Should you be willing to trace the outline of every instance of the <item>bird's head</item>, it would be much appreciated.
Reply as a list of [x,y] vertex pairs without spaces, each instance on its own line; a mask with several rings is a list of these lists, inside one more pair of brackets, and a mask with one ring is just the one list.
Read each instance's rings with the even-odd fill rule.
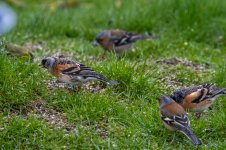
[[49,57],[42,59],[40,66],[41,66],[48,69],[48,70],[51,69],[52,69],[52,68],[56,63],[57,59],[54,57]]
[[110,39],[111,33],[110,31],[102,31],[104,32],[100,32],[96,37],[94,43],[93,41],[93,46],[96,46],[103,45]]
[[174,102],[174,100],[168,96],[161,96],[160,98],[159,96],[159,100],[158,98],[160,105],[164,105]]

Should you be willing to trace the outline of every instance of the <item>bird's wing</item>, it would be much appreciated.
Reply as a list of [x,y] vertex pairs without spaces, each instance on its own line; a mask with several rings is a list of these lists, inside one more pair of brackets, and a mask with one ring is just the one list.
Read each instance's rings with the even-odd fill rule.
[[171,95],[172,98],[178,103],[182,103],[184,100],[190,103],[191,102],[197,103],[203,99],[208,92],[208,89],[203,86],[204,85],[201,85],[197,86],[193,86],[186,88],[178,89],[174,91]]
[[92,79],[96,79],[107,82],[108,83],[113,85],[117,85],[118,83],[114,81],[112,81],[108,79],[103,75],[95,72],[95,71],[88,67],[78,62],[72,61],[63,61],[60,63],[65,65],[63,66],[68,66],[61,69],[61,73],[62,73],[71,77],[72,78],[77,78],[79,76],[83,78],[84,79],[88,79],[86,78]]
[[80,63],[73,61],[69,61],[64,64],[64,66],[68,66],[61,70],[62,73],[65,74],[73,76],[84,75],[86,75],[90,73],[94,72],[92,69]]
[[204,84],[199,87],[202,87],[200,91],[200,92],[199,96],[192,101],[192,103],[200,103],[200,102],[210,98],[214,97],[219,94],[223,94],[223,93],[225,89],[226,88],[216,88],[215,84],[214,83],[210,83],[208,84]]
[[166,113],[163,111],[161,111],[161,119],[167,124],[178,130],[183,130],[181,129],[186,128],[190,126],[189,120],[187,116],[184,114],[180,116],[178,115],[168,115],[168,113]]
[[189,120],[186,115],[186,113],[183,108],[184,107],[182,107],[178,104],[176,102],[172,102],[172,103],[167,104],[162,107],[161,108],[161,116],[164,122],[170,125],[176,127],[174,128],[179,128],[181,125],[181,127],[184,126],[184,127],[189,126]]
[[64,74],[71,76],[73,79],[73,75],[74,77],[76,76],[80,76],[84,78],[89,78],[87,77],[94,78],[101,80],[104,80],[105,82],[106,78],[102,75],[95,72],[95,71],[88,67],[80,63],[76,62],[76,63],[73,62],[68,64],[67,63],[68,67],[60,71]]
[[59,59],[57,61],[57,68],[64,74],[68,74],[79,71],[81,69],[80,65],[81,64],[75,61],[70,60],[63,58]]
[[128,32],[127,32],[120,30],[112,30],[111,32],[111,36],[110,41],[114,43],[115,46],[120,46],[130,44],[136,41],[134,40],[133,39],[133,38],[136,34]]

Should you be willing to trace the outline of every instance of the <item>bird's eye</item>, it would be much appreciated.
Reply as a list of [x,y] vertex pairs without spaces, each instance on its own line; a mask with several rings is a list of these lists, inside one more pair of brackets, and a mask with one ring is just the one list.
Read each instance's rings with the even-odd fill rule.
[[102,37],[100,40],[100,38],[96,40],[99,42],[102,42],[103,41]]
[[45,59],[42,60],[42,65],[46,65],[44,64],[48,61]]

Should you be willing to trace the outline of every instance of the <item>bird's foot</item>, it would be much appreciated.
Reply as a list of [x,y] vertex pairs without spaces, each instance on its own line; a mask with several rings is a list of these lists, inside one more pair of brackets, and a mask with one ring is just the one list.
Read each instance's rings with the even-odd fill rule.
[[202,112],[196,112],[195,115],[196,119],[198,119],[202,116]]

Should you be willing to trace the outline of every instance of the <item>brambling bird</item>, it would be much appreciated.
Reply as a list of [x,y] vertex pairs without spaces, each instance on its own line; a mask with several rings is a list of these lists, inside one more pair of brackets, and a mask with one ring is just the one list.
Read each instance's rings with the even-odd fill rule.
[[159,37],[148,35],[143,35],[132,33],[117,29],[113,29],[115,30],[108,30],[101,32],[97,35],[95,40],[93,43],[94,46],[98,46],[99,45],[104,49],[111,52],[115,52],[117,54],[121,54],[128,51],[128,50],[132,49],[132,44],[137,41],[139,40],[148,39],[158,38]]
[[48,57],[41,60],[41,66],[47,69],[49,73],[50,73],[56,77],[61,81],[66,83],[70,85],[76,85],[79,87],[84,83],[89,81],[92,80],[98,80],[103,81],[107,83],[113,85],[115,85],[120,84],[116,82],[108,79],[103,75],[96,73],[95,71],[88,67],[78,62],[70,60],[66,58],[60,57]]
[[195,136],[190,125],[190,123],[185,111],[182,106],[181,106],[178,104],[171,98],[167,96],[162,96],[159,98],[160,108],[161,120],[162,120],[165,127],[172,131],[178,131],[186,135],[188,138],[195,146],[200,145],[201,145],[201,141]]
[[64,9],[74,8],[79,6],[80,2],[79,0],[57,0],[59,1],[55,1],[50,4],[50,10],[54,11]]
[[226,95],[226,88],[218,88],[212,83],[208,84],[205,84],[197,86],[188,87],[188,88],[179,89],[173,92],[170,97],[172,98],[179,104],[187,111],[199,112],[196,114],[201,114],[203,111],[208,109],[213,103],[216,99],[218,97],[224,95]]
[[27,49],[24,47],[17,45],[9,43],[6,43],[5,45],[5,49],[8,53],[9,54],[13,56],[15,56],[22,59],[27,60],[32,60],[34,59],[34,55]]

